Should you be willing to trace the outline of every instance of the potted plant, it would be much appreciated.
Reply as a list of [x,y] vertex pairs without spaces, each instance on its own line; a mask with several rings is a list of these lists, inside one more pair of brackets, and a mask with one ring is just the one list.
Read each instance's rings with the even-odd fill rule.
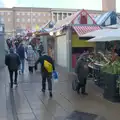
[[113,60],[115,61],[112,60],[107,64],[103,67],[102,68],[102,72],[104,76],[104,84],[105,84],[104,88],[104,92],[103,94],[104,98],[108,99],[109,100],[114,102],[119,101],[120,101],[120,76],[119,78],[120,72],[120,57],[115,57],[117,58]]

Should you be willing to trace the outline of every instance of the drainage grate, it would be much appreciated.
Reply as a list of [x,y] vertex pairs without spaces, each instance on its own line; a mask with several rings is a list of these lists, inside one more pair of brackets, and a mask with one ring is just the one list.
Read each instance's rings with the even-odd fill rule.
[[65,117],[67,118],[63,120],[95,120],[98,116],[99,115],[87,113],[75,111],[72,113],[67,117]]

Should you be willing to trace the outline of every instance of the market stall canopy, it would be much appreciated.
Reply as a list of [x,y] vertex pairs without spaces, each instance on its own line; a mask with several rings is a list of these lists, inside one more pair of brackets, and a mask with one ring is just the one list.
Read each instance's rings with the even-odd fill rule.
[[86,34],[80,36],[80,38],[89,37],[97,37],[109,34],[109,32],[113,31],[113,29],[98,29],[98,30],[90,32]]
[[80,36],[90,32],[93,31],[100,30],[101,28],[99,26],[95,25],[74,25],[72,26],[75,31],[78,35],[80,38]]
[[52,30],[55,31],[53,30],[57,30],[65,27],[66,26],[78,24],[80,24],[78,25],[82,24],[86,25],[84,24],[94,25],[92,24],[96,25],[96,23],[88,13],[87,11],[83,9],[83,10],[77,12],[70,16],[69,16],[62,20],[58,21],[55,25]]
[[96,37],[89,40],[87,41],[90,42],[105,42],[116,41],[120,41],[120,36],[102,36],[100,37]]
[[117,24],[113,25],[107,26],[107,28],[116,29],[120,28],[120,24]]
[[105,26],[112,25],[120,23],[120,19],[116,12],[112,11],[108,12],[107,12],[101,15],[98,16],[98,18],[97,16],[95,20],[98,25]]

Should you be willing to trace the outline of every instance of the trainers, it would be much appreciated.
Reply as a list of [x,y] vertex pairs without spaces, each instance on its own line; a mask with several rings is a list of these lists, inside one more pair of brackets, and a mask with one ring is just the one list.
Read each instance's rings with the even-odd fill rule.
[[88,95],[88,93],[82,93],[82,95]]
[[50,92],[49,95],[51,97],[53,97],[52,92]]
[[42,88],[42,92],[45,93],[45,90],[43,89]]
[[18,83],[16,82],[13,83],[17,86],[18,86]]

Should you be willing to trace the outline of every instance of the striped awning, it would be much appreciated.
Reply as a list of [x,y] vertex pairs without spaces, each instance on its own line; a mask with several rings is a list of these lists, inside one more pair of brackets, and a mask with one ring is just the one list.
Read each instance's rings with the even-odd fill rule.
[[73,26],[73,28],[78,35],[80,38],[80,36],[89,32],[91,32],[97,30],[98,30],[102,29],[98,26]]

